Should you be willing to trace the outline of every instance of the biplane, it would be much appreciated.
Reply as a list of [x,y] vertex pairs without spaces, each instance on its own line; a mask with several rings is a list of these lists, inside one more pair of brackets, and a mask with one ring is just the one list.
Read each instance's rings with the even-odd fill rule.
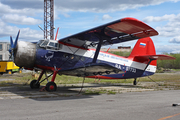
[[[10,37],[11,47],[9,51],[16,65],[23,68],[31,70],[37,69],[42,71],[37,80],[31,80],[30,86],[32,89],[39,88],[42,81],[43,74],[45,74],[47,79],[52,76],[51,81],[46,84],[46,91],[56,91],[57,87],[55,80],[57,74],[62,75],[62,74],[74,76],[83,77],[103,79],[123,79],[134,78],[134,85],[136,85],[136,79],[140,77],[149,76],[154,74],[156,70],[156,60],[174,59],[173,57],[165,55],[156,55],[155,48],[150,36],[158,35],[158,32],[146,24],[134,18],[127,17],[122,19],[111,22],[70,36],[57,40],[39,40],[39,42],[35,43],[28,42],[24,41],[18,41],[20,30],[18,33],[15,42],[13,43],[12,37]],[[125,57],[119,56],[106,52],[100,51],[102,46],[105,46],[129,41],[139,39],[136,44],[131,53],[129,57]],[[46,72],[50,72],[53,73],[47,76]]]

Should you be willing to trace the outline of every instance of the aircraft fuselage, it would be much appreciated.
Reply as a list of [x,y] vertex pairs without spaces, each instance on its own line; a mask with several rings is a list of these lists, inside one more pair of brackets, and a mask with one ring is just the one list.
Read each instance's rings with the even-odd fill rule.
[[[107,79],[114,79],[133,78],[151,75],[153,75],[156,70],[156,66],[150,65],[148,67],[144,72],[144,69],[147,64],[133,61],[133,60],[128,58],[119,56],[109,53],[101,51],[99,53],[96,63],[91,64],[95,53],[95,49],[83,49],[79,47],[70,46],[66,45],[60,44],[56,41],[48,40],[41,40],[40,42],[36,44],[22,41],[18,42],[18,44],[17,51],[15,55],[15,62],[18,66],[33,69],[33,68],[37,68],[44,69],[48,71],[58,70],[58,74],[63,74],[76,76],[97,77]],[[90,69],[88,67],[90,66],[93,65],[93,68]],[[86,66],[88,68],[87,71],[85,70]],[[102,68],[101,66],[107,66]]]

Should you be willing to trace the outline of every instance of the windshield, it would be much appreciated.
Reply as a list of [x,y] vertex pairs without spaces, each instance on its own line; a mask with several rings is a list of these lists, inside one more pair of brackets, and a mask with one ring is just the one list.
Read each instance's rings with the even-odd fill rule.
[[39,46],[43,47],[46,47],[48,43],[48,41],[43,41],[41,45]]
[[40,40],[38,43],[39,47],[41,47],[53,50],[60,50],[62,47],[63,46],[56,41],[48,40]]
[[45,40],[39,40],[37,44],[39,45]]

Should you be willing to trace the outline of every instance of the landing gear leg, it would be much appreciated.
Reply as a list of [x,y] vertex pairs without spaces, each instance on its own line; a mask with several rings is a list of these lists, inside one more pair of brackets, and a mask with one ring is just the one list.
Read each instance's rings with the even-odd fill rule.
[[138,78],[135,78],[133,82],[133,85],[137,85],[137,81],[135,80]]
[[39,82],[41,79],[45,71],[43,70],[40,75],[38,79],[39,80],[32,80],[30,84],[30,88],[32,89],[36,89],[40,87],[40,83]]
[[50,92],[56,91],[57,87],[56,83],[54,83],[56,76],[58,71],[54,71],[53,76],[50,83],[49,81],[46,85],[46,89],[49,93]]

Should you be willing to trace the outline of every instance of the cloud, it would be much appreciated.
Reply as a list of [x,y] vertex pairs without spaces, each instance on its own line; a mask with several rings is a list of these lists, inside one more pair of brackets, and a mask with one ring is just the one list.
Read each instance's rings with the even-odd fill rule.
[[[164,2],[169,2],[167,1],[176,2],[180,0],[135,0],[110,0],[112,1],[106,0],[73,0],[67,0],[65,1],[55,1],[56,4],[54,5],[58,6],[58,9],[65,12],[73,11],[88,12],[108,12],[119,11],[123,11],[129,9],[135,9],[140,7],[152,5],[156,5],[160,4]],[[72,4],[67,4],[67,3],[71,3]]]
[[156,27],[156,30],[160,33],[158,34],[162,37],[174,37],[168,42],[174,43],[172,42],[177,43],[178,43],[177,41],[179,40],[180,30],[180,14],[174,15],[176,14],[171,14],[167,15],[167,14],[163,16],[159,16],[155,17],[151,16],[146,17],[143,21],[146,22],[160,22],[165,21],[165,25]]
[[163,16],[153,17],[155,16],[149,16],[143,19],[145,20],[142,20],[146,23],[155,22],[168,21],[171,19],[169,18],[173,19],[177,16],[174,14],[167,15],[167,14]]
[[[0,1],[0,12],[1,10],[0,15],[1,16],[5,14],[16,14],[27,15],[34,16],[38,13],[43,12],[43,9],[38,9],[28,8],[18,9],[12,8],[8,5],[2,4]],[[20,3],[19,1],[18,5]]]
[[179,53],[180,51],[179,49],[180,45],[159,45],[157,46],[156,47],[156,51],[158,54],[167,53]]
[[180,43],[180,36],[176,36],[178,37],[175,37],[169,40],[170,43]]
[[110,15],[106,14],[104,16],[103,14],[102,20],[112,19],[112,17]]
[[26,25],[34,25],[42,23],[42,20],[35,19],[31,17],[23,16],[21,16],[17,14],[6,14],[4,15],[3,15],[1,19],[6,22],[9,23],[17,24]]
[[[38,24],[42,22],[41,20],[37,19],[39,13],[43,15],[44,0],[0,0],[0,37],[4,36],[8,36],[14,34],[15,37],[19,29],[18,24],[25,25],[33,25]],[[54,1],[55,5],[55,12],[56,10],[55,17],[57,19],[59,19],[58,15],[61,14],[65,16],[66,17],[70,17],[71,12],[91,12],[100,13],[119,11],[123,11],[129,9],[136,9],[144,6],[157,5],[166,2],[175,2],[180,1],[180,0],[135,0],[137,1],[131,0],[110,0],[112,1],[106,0],[73,0],[59,1],[61,0],[56,0]],[[42,34],[44,34],[40,31],[30,29],[31,26],[25,28],[21,28],[21,36],[22,38],[31,39],[42,39]],[[113,18],[107,14],[103,16],[103,20],[109,19]],[[162,36],[164,32],[167,32],[165,27],[169,27],[168,26],[164,26],[164,28],[159,28],[162,32]],[[18,25],[16,26],[11,26],[7,23],[13,23]],[[77,24],[83,26],[82,22],[78,22],[80,24]],[[166,19],[165,16],[164,19]],[[74,20],[73,23],[74,25]],[[86,24],[87,26],[87,21]]]
[[21,29],[16,26],[12,26],[8,25],[4,22],[1,20],[0,21],[0,37],[14,36],[13,37],[15,38],[16,36],[18,31],[21,30],[20,36],[19,39],[23,39],[27,41],[27,40],[31,41],[36,40],[36,41],[40,39],[43,39],[43,35],[42,31],[38,30],[40,31],[36,30],[33,30],[29,28],[21,28]]
[[22,9],[26,8],[39,9],[43,9],[44,5],[44,0],[1,0],[1,2],[2,4],[10,6],[12,9]]
[[[177,2],[180,0],[135,0],[110,0],[112,1],[106,0],[67,0],[63,1],[57,0],[55,2],[54,0],[55,6],[59,11],[64,12],[76,11],[85,12],[100,12],[121,11],[129,9],[135,9],[140,7],[152,5],[157,5],[166,2]],[[1,3],[5,5],[7,5],[13,9],[24,9],[28,8],[33,9],[41,9],[42,11],[44,4],[44,0],[1,0]]]
[[22,29],[21,30],[21,39],[32,41],[36,42],[41,39],[43,39],[43,32],[39,30],[33,30],[29,28],[24,28]]
[[[43,33],[39,30],[34,30],[26,26],[25,28],[19,28],[18,25],[34,25],[42,23],[42,20],[36,19],[35,18],[38,14],[38,13],[42,12],[43,15],[43,9],[39,9],[39,8],[36,9],[32,7],[30,3],[26,0],[1,0],[0,3],[0,38],[1,38],[12,36],[16,37],[17,33],[19,29],[21,30],[20,39],[31,40],[29,41],[43,39]],[[22,4],[19,4],[22,2],[26,2],[26,5]],[[9,25],[12,24],[16,24],[16,26]],[[34,0],[33,4],[36,5],[36,3]],[[6,4],[2,2],[6,2],[8,4]],[[31,6],[29,7],[24,7],[25,6]],[[20,5],[16,7],[15,7],[16,5]],[[22,7],[20,7],[21,5]],[[8,24],[9,22],[10,24]],[[4,38],[6,39],[8,38]]]

